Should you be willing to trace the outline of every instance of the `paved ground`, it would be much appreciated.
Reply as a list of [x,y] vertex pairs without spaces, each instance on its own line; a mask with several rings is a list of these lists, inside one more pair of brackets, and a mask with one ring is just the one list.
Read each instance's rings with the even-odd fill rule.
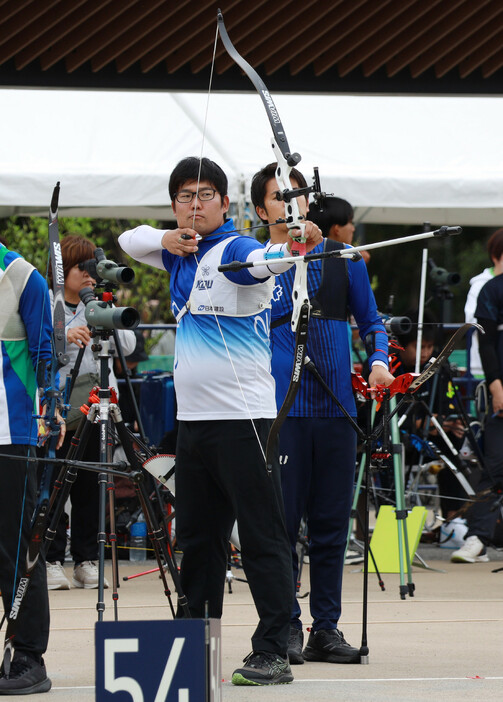
[[[420,546],[419,553],[429,565],[444,572],[414,567],[415,597],[402,600],[399,595],[399,575],[383,574],[386,590],[381,592],[374,574],[370,574],[368,620],[369,664],[348,666],[314,663],[294,667],[294,684],[267,688],[234,687],[229,682],[232,672],[250,650],[250,638],[256,622],[256,615],[247,584],[233,580],[232,594],[226,593],[222,632],[222,697],[224,701],[274,700],[357,701],[403,700],[409,702],[428,700],[485,701],[503,699],[503,572],[491,572],[503,564],[503,552],[490,550],[491,562],[471,565],[450,564],[450,551],[431,546]],[[85,701],[94,700],[94,631],[97,591],[72,589],[50,593],[52,620],[50,646],[45,660],[54,687],[45,699]],[[120,621],[172,619],[158,577],[152,574],[122,583],[119,592],[118,611]],[[362,633],[362,572],[355,566],[346,566],[341,627],[348,641],[359,647]],[[105,594],[106,609],[104,619],[111,622],[114,610],[110,589]],[[120,562],[120,576],[140,570],[128,562]],[[308,599],[301,599],[305,624],[309,626]],[[128,693],[117,693],[110,698],[119,702],[134,699]],[[309,587],[307,572],[300,593],[307,591]],[[106,577],[111,578],[108,560]]]

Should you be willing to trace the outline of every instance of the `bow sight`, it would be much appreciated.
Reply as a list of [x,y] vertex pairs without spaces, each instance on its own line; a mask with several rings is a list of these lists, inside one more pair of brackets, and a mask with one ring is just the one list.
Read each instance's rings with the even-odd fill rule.
[[303,195],[308,196],[311,192],[313,195],[313,199],[318,206],[321,213],[323,210],[323,204],[327,196],[333,196],[333,194],[328,194],[321,190],[321,186],[318,167],[314,167],[313,184],[310,186],[299,188],[286,189],[280,192],[278,190],[275,194],[276,200],[280,201],[289,202],[293,199]]

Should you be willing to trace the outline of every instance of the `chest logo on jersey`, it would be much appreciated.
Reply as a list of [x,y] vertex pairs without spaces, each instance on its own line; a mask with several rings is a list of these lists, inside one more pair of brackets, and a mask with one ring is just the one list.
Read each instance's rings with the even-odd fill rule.
[[272,298],[274,301],[279,301],[283,294],[283,289],[281,285],[277,284],[276,284],[273,289]]
[[200,280],[196,281],[196,288],[199,290],[207,290],[212,288],[213,284],[213,280]]
[[199,304],[198,308],[198,312],[221,313],[225,312],[224,311],[226,307],[222,306],[200,305]]
[[206,265],[202,265],[200,268],[202,275],[206,277],[207,276],[210,274],[210,270],[211,270],[209,265],[205,264]]

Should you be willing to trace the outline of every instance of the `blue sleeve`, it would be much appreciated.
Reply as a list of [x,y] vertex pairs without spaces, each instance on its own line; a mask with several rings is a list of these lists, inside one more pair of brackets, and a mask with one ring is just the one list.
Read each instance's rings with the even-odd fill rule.
[[53,327],[52,323],[51,306],[47,284],[38,271],[34,270],[30,276],[21,296],[19,304],[19,311],[26,329],[30,353],[35,371],[37,367],[37,361],[43,359],[50,359],[52,355],[51,336]]
[[388,338],[386,330],[381,318],[378,313],[375,298],[371,288],[365,261],[361,260],[357,262],[348,261],[349,289],[349,305],[359,329],[360,338],[364,341],[366,336],[371,332],[375,332],[375,351],[369,358],[369,368],[376,359],[388,365]]
[[[246,236],[240,236],[235,239],[226,247],[222,256],[222,264],[226,264],[235,261],[246,261],[247,258],[251,251],[264,248],[264,246],[254,238]],[[268,279],[270,276],[268,275],[261,279],[258,279],[251,275],[247,268],[240,271],[234,272],[227,272],[224,274],[232,283],[243,285],[255,285]]]
[[180,257],[175,256],[174,254],[170,254],[166,249],[162,249],[162,259],[164,266],[167,271],[171,273],[175,260]]

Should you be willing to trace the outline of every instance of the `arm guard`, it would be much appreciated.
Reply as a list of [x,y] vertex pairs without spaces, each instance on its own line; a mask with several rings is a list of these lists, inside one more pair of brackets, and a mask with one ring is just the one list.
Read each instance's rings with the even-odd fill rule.
[[369,370],[371,370],[373,362],[378,360],[384,363],[388,366],[388,338],[386,332],[380,331],[371,331],[365,336],[364,343],[369,363]]

